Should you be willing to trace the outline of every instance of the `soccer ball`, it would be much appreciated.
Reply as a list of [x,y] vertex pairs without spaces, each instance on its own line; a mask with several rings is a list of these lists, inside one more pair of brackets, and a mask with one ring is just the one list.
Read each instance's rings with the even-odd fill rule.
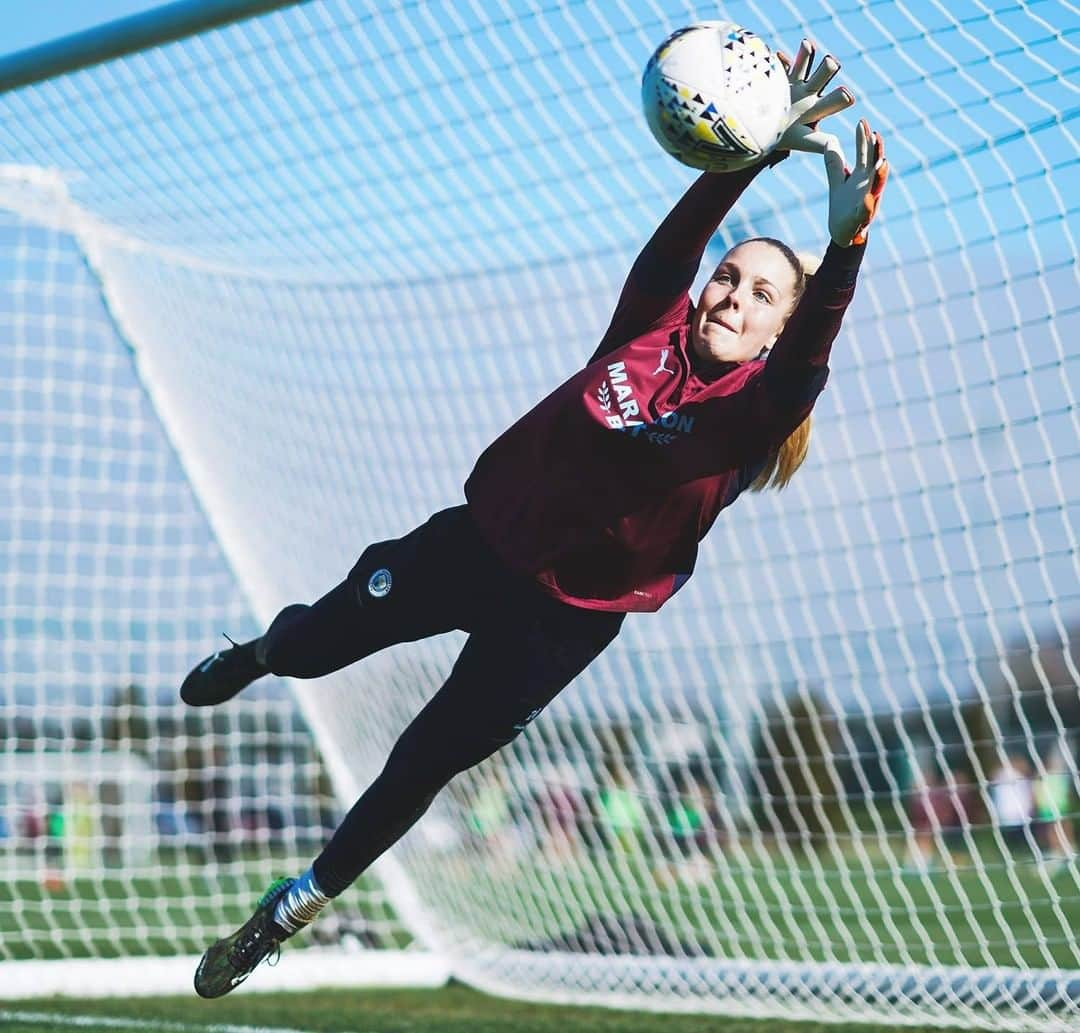
[[791,101],[786,71],[767,45],[757,35],[728,21],[706,21],[676,31],[662,43],[647,63],[642,82],[642,100],[647,123],[663,149],[689,167],[715,172],[734,171],[756,163],[774,147],[784,130]]

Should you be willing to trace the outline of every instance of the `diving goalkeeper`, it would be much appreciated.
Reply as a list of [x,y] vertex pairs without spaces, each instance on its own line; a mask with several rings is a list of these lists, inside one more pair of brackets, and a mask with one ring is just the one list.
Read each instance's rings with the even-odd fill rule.
[[[812,407],[826,382],[830,350],[848,305],[888,172],[881,137],[860,121],[850,171],[835,137],[818,129],[820,120],[855,103],[845,87],[823,94],[840,65],[828,56],[814,69],[814,49],[805,41],[787,66],[792,100],[787,128],[770,158],[742,172],[701,175],[660,225],[631,268],[609,327],[588,363],[485,449],[465,484],[466,504],[441,511],[405,537],[369,545],[345,579],[317,602],[286,606],[261,637],[216,653],[191,670],[180,692],[194,706],[221,704],[265,674],[317,679],[391,645],[459,629],[469,636],[447,680],[404,731],[384,766],[305,873],[273,883],[243,927],[209,947],[196,970],[195,988],[204,998],[227,994],[406,832],[453,777],[508,744],[615,639],[628,612],[656,612],[692,576],[699,542],[720,513],[744,491],[785,487],[807,455]],[[770,238],[745,239],[725,255],[694,304],[688,293],[710,237],[751,180],[794,149],[823,154],[828,185],[828,249],[813,276],[787,244]]]

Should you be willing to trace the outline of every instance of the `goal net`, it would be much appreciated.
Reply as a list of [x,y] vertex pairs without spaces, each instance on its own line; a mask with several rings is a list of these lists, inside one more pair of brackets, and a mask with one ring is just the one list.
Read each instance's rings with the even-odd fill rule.
[[[718,12],[688,3],[381,4],[327,0],[298,5],[11,91],[0,97],[0,433],[3,648],[0,658],[0,861],[11,874],[0,896],[0,957],[28,959],[187,954],[248,910],[259,879],[312,857],[331,823],[377,772],[396,737],[445,676],[463,640],[456,634],[393,649],[322,681],[261,684],[210,716],[184,714],[174,695],[185,670],[224,640],[252,634],[288,602],[313,600],[339,581],[368,542],[401,534],[462,497],[461,486],[480,450],[591,355],[634,255],[692,178],[649,139],[636,95],[645,58],[670,30]],[[837,54],[860,106],[835,120],[846,143],[863,113],[885,138],[894,174],[816,416],[811,456],[787,492],[741,499],[708,535],[695,577],[659,615],[629,617],[617,642],[504,753],[459,777],[360,888],[316,924],[381,958],[412,936],[462,980],[503,994],[644,1008],[1041,1030],[1066,1028],[1080,1017],[1080,873],[1076,850],[1080,591],[1075,190],[1073,9],[1057,1],[837,5],[728,3],[721,13],[791,52],[805,34]],[[745,235],[775,235],[801,250],[824,251],[826,195],[819,159],[796,155],[756,181],[719,233],[704,265]],[[97,775],[72,782],[57,756],[77,753]],[[118,888],[144,879],[145,907]]]
[[[308,862],[340,816],[326,765],[284,682],[270,678],[228,709],[193,711],[180,705],[176,689],[193,662],[224,643],[222,629],[240,638],[256,633],[251,607],[227,562],[138,375],[135,358],[119,330],[48,172],[7,169],[0,176],[0,475],[4,488],[0,516],[0,940],[0,998],[39,993],[149,993],[189,989],[196,959],[210,940],[243,920],[269,880]],[[415,952],[399,955],[413,941],[377,885],[364,881],[347,896],[326,927],[306,933],[300,943],[323,948],[293,969],[319,971],[322,982],[444,978],[445,965]],[[107,978],[101,960],[124,959],[124,981]],[[335,960],[324,953],[330,947],[382,951]],[[155,959],[133,976],[132,958]]]

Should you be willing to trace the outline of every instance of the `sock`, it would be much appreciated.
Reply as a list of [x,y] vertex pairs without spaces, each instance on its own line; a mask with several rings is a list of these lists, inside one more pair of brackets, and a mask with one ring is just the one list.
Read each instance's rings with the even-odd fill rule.
[[294,933],[312,921],[320,911],[331,899],[323,892],[315,878],[313,870],[310,868],[301,875],[277,904],[274,915],[274,922],[289,933]]

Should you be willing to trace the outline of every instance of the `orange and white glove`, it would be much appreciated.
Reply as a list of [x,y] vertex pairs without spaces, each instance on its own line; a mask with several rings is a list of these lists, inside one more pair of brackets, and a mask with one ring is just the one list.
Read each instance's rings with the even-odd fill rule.
[[828,227],[832,241],[842,247],[865,243],[869,225],[877,213],[889,170],[881,134],[872,131],[865,119],[860,119],[856,129],[856,160],[854,168],[849,170],[845,163],[843,153],[838,144],[829,146],[824,153],[824,157],[829,189],[829,204]]
[[787,127],[775,146],[774,151],[789,151],[794,150],[824,154],[830,142],[836,140],[835,135],[820,131],[817,126],[821,120],[853,105],[856,99],[847,87],[840,86],[822,97],[824,89],[840,70],[840,63],[831,55],[826,55],[815,70],[811,72],[816,50],[809,40],[803,39],[793,60],[779,50],[776,56],[787,72],[791,98]]

